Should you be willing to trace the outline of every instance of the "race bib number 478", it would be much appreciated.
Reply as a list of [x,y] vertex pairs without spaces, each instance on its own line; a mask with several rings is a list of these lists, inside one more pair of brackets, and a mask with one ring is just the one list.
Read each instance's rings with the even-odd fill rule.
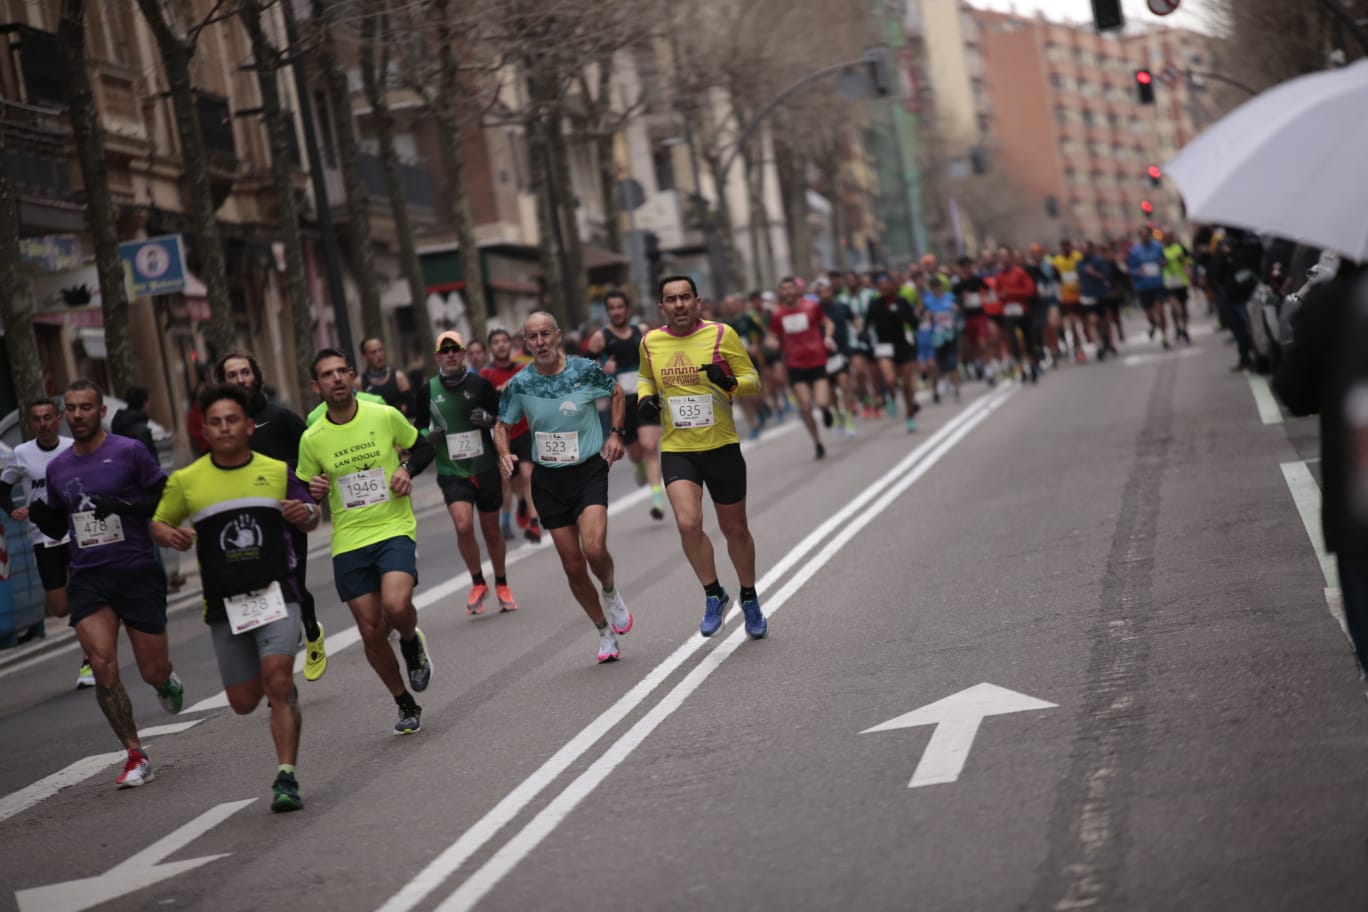
[[114,513],[102,519],[96,519],[93,511],[76,512],[72,517],[77,546],[83,549],[121,542],[125,540],[121,517]]

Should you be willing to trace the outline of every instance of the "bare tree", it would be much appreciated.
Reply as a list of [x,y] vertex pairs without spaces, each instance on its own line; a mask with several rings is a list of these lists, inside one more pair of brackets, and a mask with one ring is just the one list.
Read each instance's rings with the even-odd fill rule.
[[207,155],[190,70],[198,39],[205,28],[234,14],[224,0],[217,0],[204,18],[184,29],[178,24],[178,15],[184,15],[189,4],[177,4],[167,0],[136,0],[155,37],[165,69],[181,151],[182,166],[190,200],[190,209],[211,316],[208,325],[209,342],[220,352],[230,349],[236,333],[228,287],[224,254],[209,177]]
[[58,43],[69,90],[69,113],[84,190],[84,199],[93,242],[101,299],[110,383],[116,392],[136,383],[129,331],[128,306],[123,265],[119,255],[117,216],[110,192],[99,114],[95,105],[85,58],[85,0],[62,0],[58,34]]
[[9,177],[6,131],[0,127],[0,317],[3,321],[5,344],[15,388],[16,397],[22,413],[23,405],[46,394],[41,361],[33,329],[33,304],[32,287],[20,260],[18,201]]
[[302,240],[299,225],[299,214],[294,192],[288,131],[293,127],[287,120],[281,104],[278,72],[282,65],[280,50],[271,43],[262,22],[263,4],[258,0],[239,0],[241,18],[250,40],[262,102],[262,115],[266,128],[270,150],[272,180],[278,209],[280,237],[284,248],[286,290],[290,300],[295,358],[295,382],[301,398],[310,388],[311,376],[309,366],[313,353],[313,308],[306,281]]
[[423,279],[393,134],[393,118],[388,101],[389,43],[381,36],[386,14],[384,6],[378,15],[367,16],[362,25],[361,72],[364,87],[371,109],[371,117],[394,221],[401,267],[408,285],[414,314],[419,351],[425,355],[433,350],[435,342],[426,300],[426,287]]

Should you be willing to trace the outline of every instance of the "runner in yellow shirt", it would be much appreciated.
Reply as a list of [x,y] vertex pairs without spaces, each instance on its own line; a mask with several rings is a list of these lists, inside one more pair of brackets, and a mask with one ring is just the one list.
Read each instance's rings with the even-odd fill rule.
[[1063,239],[1060,244],[1060,252],[1050,258],[1058,276],[1061,307],[1068,329],[1072,337],[1075,359],[1080,362],[1087,361],[1083,345],[1084,337],[1091,343],[1093,337],[1090,326],[1085,323],[1081,295],[1080,273],[1083,253],[1073,247],[1071,240]]
[[[417,626],[412,594],[418,579],[416,560],[416,521],[410,500],[412,478],[435,458],[435,449],[396,408],[358,399],[353,384],[355,370],[346,355],[334,348],[318,351],[311,367],[313,389],[326,403],[326,414],[306,430],[300,442],[296,472],[317,502],[327,497],[330,505],[334,578],[339,597],[350,606],[369,662],[394,699],[400,716],[394,734],[411,734],[421,728],[421,708],[407,689],[388,639],[389,627],[398,631],[410,687],[418,693],[427,688],[433,672],[425,638]],[[400,449],[409,451],[409,460],[400,463]]]
[[733,397],[760,393],[760,376],[734,329],[725,324],[703,320],[696,285],[688,276],[668,276],[660,281],[660,309],[666,325],[645,335],[641,342],[638,393],[639,410],[644,421],[661,418],[661,471],[686,556],[705,590],[705,610],[699,633],[708,638],[720,632],[730,597],[719,584],[712,544],[702,528],[702,490],[708,489],[740,583],[740,599],[747,633],[753,640],[765,637],[768,628],[756,593],[755,548],[746,517],[746,467],[732,413]]

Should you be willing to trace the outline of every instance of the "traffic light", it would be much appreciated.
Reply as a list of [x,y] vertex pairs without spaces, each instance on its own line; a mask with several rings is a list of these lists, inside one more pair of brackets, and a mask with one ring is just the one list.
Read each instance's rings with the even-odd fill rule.
[[1147,170],[1147,174],[1153,186],[1158,186],[1161,184],[1162,172],[1159,166],[1155,165],[1150,165]]
[[872,97],[883,98],[895,94],[897,90],[897,76],[891,50],[885,46],[867,47],[864,53],[870,90]]
[[1152,72],[1148,69],[1139,69],[1134,71],[1139,103],[1143,105],[1154,104],[1154,78]]
[[1150,200],[1146,199],[1141,201],[1140,206],[1142,212],[1146,215],[1152,215],[1154,211],[1154,205]]
[[1092,0],[1092,8],[1095,27],[1098,32],[1121,29],[1124,27],[1124,17],[1121,7],[1120,0]]

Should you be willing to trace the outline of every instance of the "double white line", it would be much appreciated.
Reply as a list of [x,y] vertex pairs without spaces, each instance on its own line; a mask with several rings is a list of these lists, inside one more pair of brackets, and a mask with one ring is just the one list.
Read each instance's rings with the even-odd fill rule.
[[[872,521],[1017,390],[1009,385],[973,403],[791,549],[757,584],[767,616],[771,617],[856,534]],[[687,640],[624,695],[577,734],[424,868],[415,878],[381,907],[380,912],[409,912],[480,850],[574,763],[643,702],[688,659],[710,642],[696,635]],[[741,645],[746,635],[739,625],[656,704],[437,907],[440,912],[471,909],[547,836]],[[805,556],[834,532],[838,532],[812,559],[804,561]],[[791,577],[784,579],[800,561],[804,565]],[[771,596],[770,590],[783,583]]]

